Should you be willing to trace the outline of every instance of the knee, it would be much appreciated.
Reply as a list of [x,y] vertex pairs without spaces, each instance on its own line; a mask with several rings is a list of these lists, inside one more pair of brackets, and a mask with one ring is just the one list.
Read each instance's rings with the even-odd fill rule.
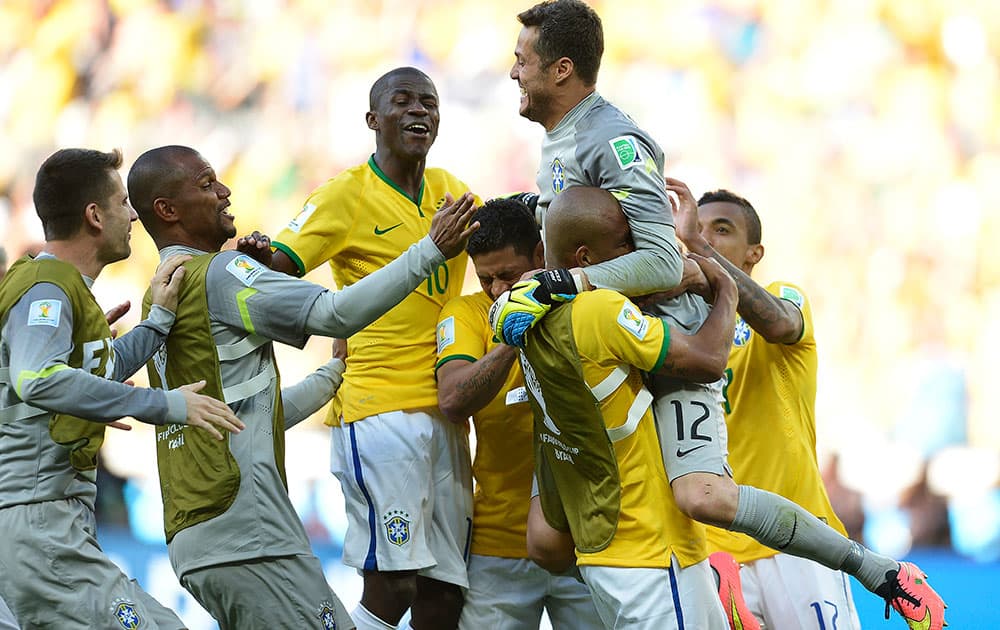
[[366,572],[364,579],[364,591],[363,602],[367,608],[381,618],[391,621],[394,616],[397,621],[404,611],[412,605],[417,596],[417,576],[415,572]]
[[719,527],[728,528],[735,517],[738,500],[738,489],[731,479],[713,475],[707,475],[713,479],[703,479],[683,477],[675,481],[672,487],[675,500],[681,512],[693,520]]

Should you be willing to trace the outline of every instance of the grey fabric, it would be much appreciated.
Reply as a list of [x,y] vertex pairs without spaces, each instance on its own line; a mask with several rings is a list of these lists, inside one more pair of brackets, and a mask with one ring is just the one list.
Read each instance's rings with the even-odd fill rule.
[[118,618],[138,618],[136,629],[179,629],[185,626],[178,617],[142,590],[136,581],[128,578],[102,551],[97,541],[94,515],[90,506],[75,498],[7,507],[0,510],[0,575],[0,594],[23,628],[57,628],[71,630],[123,630]]
[[276,628],[335,628],[339,630],[349,630],[356,627],[343,605],[327,584],[319,560],[310,553],[296,556],[263,559],[205,568],[188,573],[181,580],[183,585],[219,623],[221,630],[270,630]]

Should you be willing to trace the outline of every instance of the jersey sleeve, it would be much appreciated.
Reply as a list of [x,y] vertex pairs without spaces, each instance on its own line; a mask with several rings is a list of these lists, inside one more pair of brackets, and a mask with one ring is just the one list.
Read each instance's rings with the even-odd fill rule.
[[632,125],[619,124],[609,126],[599,125],[582,134],[578,147],[580,164],[588,165],[589,178],[594,186],[610,191],[618,200],[631,229],[635,251],[587,268],[586,274],[594,286],[611,289],[627,295],[635,296],[673,289],[681,279],[683,265],[675,234],[669,200],[662,177],[663,167],[663,153],[652,139]]
[[308,197],[302,209],[272,241],[272,246],[286,254],[298,267],[299,275],[304,275],[337,255],[346,245],[347,237],[354,222],[358,198],[362,191],[355,190],[348,175],[342,175],[324,184]]
[[71,302],[61,289],[50,283],[40,283],[31,288],[11,309],[4,332],[10,347],[9,367],[12,384],[18,398],[31,405],[57,413],[65,413],[99,422],[108,422],[124,416],[132,416],[150,423],[160,424],[168,420],[168,399],[164,391],[133,387],[69,366],[73,345],[72,334],[74,322]]
[[244,331],[300,348],[304,345],[308,337],[305,331],[308,313],[321,293],[327,291],[324,287],[271,270],[246,255],[233,251],[227,251],[216,256],[210,264],[207,274],[208,308],[213,319]]
[[810,302],[802,288],[792,283],[777,281],[768,285],[767,290],[774,295],[795,305],[802,314],[803,328],[801,338],[792,345],[814,345],[815,341]]
[[440,368],[443,364],[453,360],[477,361],[487,353],[487,335],[491,333],[487,322],[468,296],[459,296],[450,300],[442,309],[436,330],[437,348],[437,358],[436,369]]
[[662,366],[668,352],[670,339],[669,330],[661,319],[643,314],[637,306],[625,297],[615,292],[600,290],[578,296],[586,299],[575,305],[573,310],[574,328],[579,351],[597,360],[610,356],[617,362],[631,365],[645,371],[654,372]]

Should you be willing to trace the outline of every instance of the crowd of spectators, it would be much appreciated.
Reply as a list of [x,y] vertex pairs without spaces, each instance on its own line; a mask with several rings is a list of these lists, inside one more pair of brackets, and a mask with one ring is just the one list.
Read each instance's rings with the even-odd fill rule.
[[[993,406],[993,358],[1000,355],[1000,337],[991,328],[1000,318],[1000,129],[1000,4],[993,0],[637,0],[593,1],[605,24],[606,51],[598,84],[601,94],[632,114],[665,148],[668,173],[687,181],[697,193],[723,186],[749,198],[761,212],[767,255],[755,274],[762,280],[785,278],[804,286],[812,300],[821,360],[818,408],[819,442],[832,493],[860,538],[897,556],[907,545],[953,545],[959,552],[982,559],[1000,559],[1000,429]],[[436,81],[442,100],[441,134],[429,161],[459,174],[483,197],[533,187],[540,130],[517,115],[518,87],[507,77],[519,25],[514,16],[521,7],[499,0],[4,0],[0,6],[0,228],[10,260],[36,247],[42,236],[31,202],[32,177],[41,161],[58,147],[123,148],[127,165],[145,149],[164,144],[190,144],[208,157],[230,188],[239,230],[277,233],[315,186],[370,154],[374,142],[364,122],[370,83],[396,65],[417,65]],[[316,536],[337,539],[343,524],[317,418],[289,439],[291,490]],[[123,480],[133,531],[154,539],[159,529],[151,436],[140,428],[110,437],[103,463]],[[132,261],[106,269],[94,289],[107,307],[128,297],[136,306],[157,261],[153,244],[135,224]],[[324,360],[328,347],[311,341],[307,354],[283,353],[282,368],[290,382]]]

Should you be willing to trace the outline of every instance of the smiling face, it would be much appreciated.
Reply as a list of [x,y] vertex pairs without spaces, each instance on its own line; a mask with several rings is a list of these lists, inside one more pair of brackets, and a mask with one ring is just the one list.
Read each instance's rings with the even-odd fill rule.
[[376,142],[379,147],[385,147],[390,154],[414,160],[423,160],[437,137],[440,117],[437,91],[430,79],[421,73],[409,72],[391,76],[377,99],[375,109],[367,114],[367,121],[370,128],[376,131]]
[[521,90],[519,109],[520,115],[549,128],[546,123],[552,114],[552,91],[555,85],[554,78],[554,69],[552,64],[546,65],[536,51],[539,32],[537,27],[522,27],[515,49],[515,61],[510,72],[510,78],[517,82]]
[[231,203],[229,199],[232,191],[217,179],[215,171],[207,161],[197,152],[178,156],[177,163],[184,174],[175,194],[171,197],[170,202],[177,210],[182,225],[186,233],[191,237],[193,246],[205,251],[216,251],[229,239],[235,237],[237,232],[234,222],[234,216],[227,211]]

